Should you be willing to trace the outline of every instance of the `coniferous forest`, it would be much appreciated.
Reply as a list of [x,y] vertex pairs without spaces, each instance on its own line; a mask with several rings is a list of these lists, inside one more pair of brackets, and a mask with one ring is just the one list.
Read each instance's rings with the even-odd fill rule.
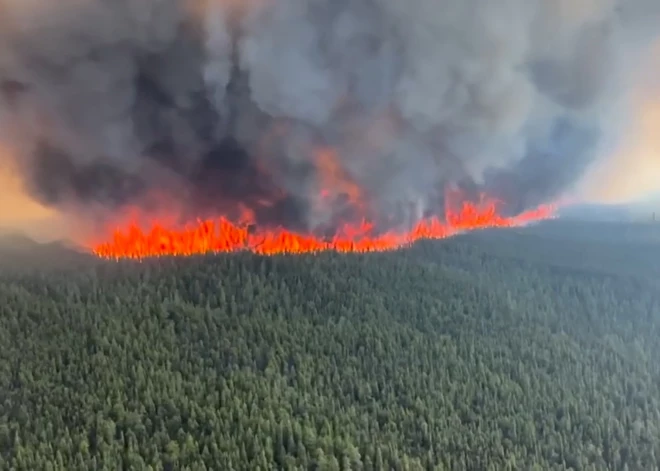
[[427,241],[397,252],[359,255],[334,254],[264,257],[243,253],[177,259],[107,262],[80,256],[64,256],[0,257],[0,469],[29,470],[559,470],[658,470],[660,457],[660,226],[556,222],[525,229],[476,233],[444,241]]

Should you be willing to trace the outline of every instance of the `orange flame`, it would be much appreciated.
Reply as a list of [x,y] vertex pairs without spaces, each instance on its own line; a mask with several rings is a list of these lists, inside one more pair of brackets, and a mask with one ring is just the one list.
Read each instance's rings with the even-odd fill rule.
[[311,234],[296,233],[282,228],[270,230],[251,232],[249,212],[241,222],[236,223],[222,217],[212,220],[199,220],[196,224],[173,228],[157,222],[147,231],[142,230],[137,223],[133,223],[125,230],[115,230],[109,241],[93,245],[92,250],[97,256],[110,259],[132,258],[137,259],[164,256],[185,256],[208,253],[248,251],[263,255],[312,253],[325,251],[350,252],[370,252],[391,251],[411,244],[422,239],[443,239],[463,232],[487,228],[514,227],[553,217],[556,209],[553,205],[541,206],[513,217],[505,217],[498,214],[496,201],[482,199],[479,203],[463,202],[456,210],[447,210],[445,222],[436,217],[422,220],[409,231],[393,231],[377,234],[372,223],[365,221],[359,224],[346,224],[331,239],[323,239]]
[[317,160],[316,164],[319,177],[319,182],[321,186],[321,195],[325,198],[330,198],[342,194],[346,195],[350,203],[358,207],[363,206],[363,201],[362,192],[360,188],[347,174],[333,149],[319,149],[316,154]]

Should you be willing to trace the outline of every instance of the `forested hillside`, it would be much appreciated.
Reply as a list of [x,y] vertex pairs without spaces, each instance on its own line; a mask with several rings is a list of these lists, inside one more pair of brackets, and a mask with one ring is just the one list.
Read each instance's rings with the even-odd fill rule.
[[331,254],[266,257],[244,254],[114,263],[92,260],[38,270],[14,264],[0,273],[0,469],[30,470],[390,470],[655,470],[660,462],[660,243],[638,231],[614,226],[611,232],[574,226],[546,225],[523,230],[486,232],[444,241],[425,242],[400,252],[358,255]]

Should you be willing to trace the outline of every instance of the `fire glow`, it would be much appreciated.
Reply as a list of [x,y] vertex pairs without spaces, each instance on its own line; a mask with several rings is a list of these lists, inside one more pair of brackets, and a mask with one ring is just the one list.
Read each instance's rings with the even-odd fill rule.
[[199,221],[183,227],[172,227],[156,221],[145,231],[136,223],[129,224],[127,228],[114,230],[109,241],[93,245],[92,251],[97,256],[109,259],[121,259],[126,258],[139,259],[168,256],[188,256],[209,253],[219,253],[247,251],[262,255],[315,253],[326,251],[366,253],[396,250],[423,239],[444,239],[464,232],[489,228],[517,227],[536,221],[552,218],[556,208],[551,205],[541,206],[512,217],[504,217],[498,213],[496,201],[483,198],[479,203],[464,202],[455,210],[446,209],[444,222],[435,216],[418,222],[410,231],[390,231],[378,234],[373,224],[366,221],[356,224],[344,224],[332,238],[324,238],[311,234],[298,233],[281,228],[266,230],[255,229],[248,216],[244,217],[242,222],[233,222],[224,217]]

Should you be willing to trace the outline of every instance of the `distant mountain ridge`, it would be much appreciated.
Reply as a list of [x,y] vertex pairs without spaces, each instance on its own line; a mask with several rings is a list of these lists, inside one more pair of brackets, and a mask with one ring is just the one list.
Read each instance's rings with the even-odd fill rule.
[[0,232],[0,268],[35,268],[46,266],[58,265],[62,262],[76,261],[87,259],[88,255],[70,241],[62,240],[42,243],[37,241],[22,233],[13,231],[8,231],[4,233]]
[[619,222],[646,221],[652,221],[655,213],[656,218],[660,221],[660,204],[654,201],[643,201],[645,202],[614,204],[582,204],[570,206],[563,208],[559,211],[559,217],[567,219],[572,219],[588,221],[615,221]]
[[74,250],[77,246],[68,240],[58,240],[47,242],[39,242],[25,234],[21,232],[13,231],[0,231],[0,250],[12,249],[21,250],[31,250],[37,248],[43,248],[47,247],[54,248],[58,248]]

